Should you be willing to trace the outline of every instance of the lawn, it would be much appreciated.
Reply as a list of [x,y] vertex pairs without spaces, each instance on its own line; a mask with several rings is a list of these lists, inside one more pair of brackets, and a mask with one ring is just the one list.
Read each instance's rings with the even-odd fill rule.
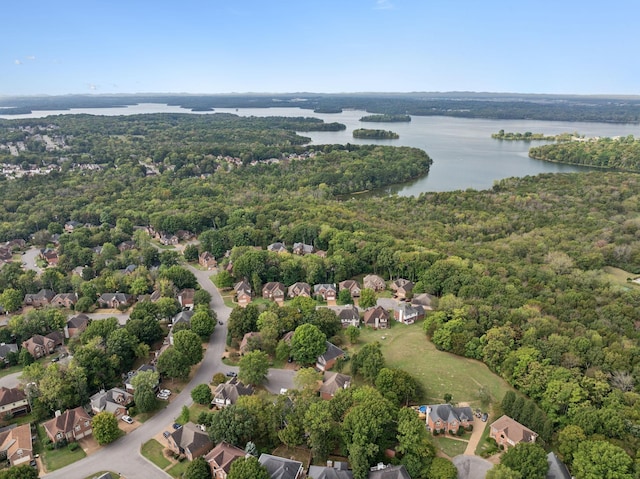
[[59,449],[49,450],[44,447],[43,446],[42,442],[47,436],[42,425],[37,426],[38,440],[34,445],[34,451],[38,451],[41,455],[42,460],[47,471],[53,471],[64,467],[86,457],[86,453],[80,448],[79,448],[72,452],[65,446]]
[[176,463],[175,465],[166,470],[166,472],[175,478],[179,478],[183,476],[182,475],[186,470],[190,463],[190,461],[186,460],[185,460],[184,461]]
[[442,436],[433,436],[432,439],[437,448],[443,451],[447,455],[451,458],[464,453],[469,442],[454,439]]
[[606,266],[603,269],[606,274],[606,276],[611,282],[620,286],[625,289],[634,288],[640,288],[640,284],[628,280],[638,277],[638,275],[626,271],[615,267]]
[[504,380],[489,370],[487,366],[479,361],[466,358],[438,350],[426,337],[422,329],[422,321],[411,325],[395,323],[388,330],[375,330],[368,328],[362,328],[358,346],[375,341],[380,341],[387,366],[405,370],[418,380],[426,393],[423,400],[428,403],[442,403],[445,392],[451,394],[454,402],[468,402],[473,408],[482,406],[475,393],[484,386],[491,396],[492,402],[500,402],[507,391],[512,389]]
[[164,457],[163,452],[163,446],[153,438],[142,445],[141,454],[146,458],[152,462],[161,469],[163,470],[172,463]]
[[489,441],[490,428],[488,424],[484,430],[479,442],[474,453],[475,455],[483,457],[487,457],[497,452],[498,452],[497,446],[494,440]]

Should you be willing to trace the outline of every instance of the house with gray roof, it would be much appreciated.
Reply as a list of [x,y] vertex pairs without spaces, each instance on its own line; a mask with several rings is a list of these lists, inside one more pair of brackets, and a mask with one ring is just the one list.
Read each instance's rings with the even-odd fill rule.
[[102,390],[90,397],[90,403],[92,411],[96,414],[100,412],[105,411],[112,413],[116,418],[120,418],[127,413],[127,406],[133,402],[133,394],[130,393],[120,388],[113,388],[107,391]]
[[328,341],[326,342],[327,349],[324,354],[318,357],[316,363],[316,368],[321,371],[325,371],[331,369],[338,359],[345,357],[345,352],[339,348]]
[[262,453],[258,460],[267,470],[271,479],[300,479],[303,475],[303,466],[302,462]]
[[178,454],[183,454],[191,461],[196,458],[205,455],[213,448],[213,444],[209,438],[208,434],[193,423],[187,422],[184,426],[171,433],[167,439],[169,448]]
[[469,407],[455,407],[450,404],[439,404],[437,405],[431,405],[427,406],[427,426],[430,431],[443,431],[456,433],[460,427],[466,428],[473,424],[474,419],[473,410]]
[[327,461],[327,466],[319,466],[311,465],[307,475],[311,479],[353,479],[353,475],[352,471],[348,470],[348,464],[344,462],[338,461],[333,462],[331,461]]
[[236,403],[239,397],[245,395],[252,395],[254,391],[253,387],[244,385],[237,377],[232,377],[228,382],[219,384],[214,391],[212,403],[219,408],[222,408]]
[[411,477],[406,469],[404,465],[397,466],[387,465],[381,463],[371,468],[367,479],[411,479]]

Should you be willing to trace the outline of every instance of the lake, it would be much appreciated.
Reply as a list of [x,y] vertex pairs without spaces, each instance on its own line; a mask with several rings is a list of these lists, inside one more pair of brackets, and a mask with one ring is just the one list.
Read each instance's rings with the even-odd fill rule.
[[[590,171],[588,167],[580,167],[534,160],[528,157],[528,148],[546,143],[539,141],[531,142],[503,141],[491,139],[491,134],[503,129],[507,132],[530,132],[550,135],[575,132],[589,137],[596,136],[608,137],[633,135],[640,138],[640,124],[623,124],[518,120],[494,120],[440,117],[412,116],[412,122],[392,123],[365,123],[358,120],[368,112],[356,110],[347,110],[337,114],[323,114],[297,108],[261,108],[217,109],[213,112],[194,112],[180,107],[160,104],[139,104],[126,107],[82,109],[59,111],[36,111],[26,115],[0,115],[4,119],[36,118],[58,114],[126,115],[148,113],[178,113],[209,114],[217,112],[233,113],[242,116],[313,116],[329,122],[340,122],[347,126],[347,130],[336,132],[304,132],[299,134],[311,138],[311,144],[378,144],[416,147],[425,150],[433,160],[429,174],[406,184],[385,189],[384,193],[395,193],[405,196],[418,195],[423,192],[491,188],[496,180],[511,177],[520,177],[546,173]],[[401,136],[396,140],[374,140],[354,139],[351,132],[358,128],[366,128],[392,130]]]

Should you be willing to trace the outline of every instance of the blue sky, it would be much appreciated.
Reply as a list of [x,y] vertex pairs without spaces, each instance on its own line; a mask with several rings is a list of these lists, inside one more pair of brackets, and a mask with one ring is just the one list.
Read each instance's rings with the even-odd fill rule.
[[574,94],[640,94],[640,64],[638,60],[640,3],[636,0],[587,1],[567,0],[279,0],[30,0],[4,0],[1,11],[0,95],[169,92],[206,93],[255,92],[475,91]]

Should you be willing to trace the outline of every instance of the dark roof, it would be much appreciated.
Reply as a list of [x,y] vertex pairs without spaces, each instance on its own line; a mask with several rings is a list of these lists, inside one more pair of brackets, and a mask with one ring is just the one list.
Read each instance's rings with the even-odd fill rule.
[[205,460],[209,463],[213,461],[223,470],[228,473],[233,462],[237,459],[245,457],[247,453],[241,449],[225,442],[222,442],[217,445],[205,456]]
[[308,476],[311,479],[353,479],[353,472],[346,470],[340,470],[333,467],[316,466],[312,465],[309,469]]
[[321,357],[327,362],[333,359],[343,356],[345,352],[339,348],[328,341],[326,341],[327,349]]
[[403,464],[399,466],[387,466],[384,468],[369,471],[368,479],[411,479],[411,478]]
[[0,346],[0,358],[6,358],[8,354],[12,352],[16,353],[18,352],[18,348],[17,344],[11,344],[1,343]]
[[207,445],[212,445],[211,441],[207,433],[203,431],[197,426],[189,421],[181,428],[173,432],[171,435],[176,444],[184,450],[188,450],[193,454],[203,447]]
[[86,315],[86,314],[82,313],[78,315],[70,318],[67,322],[67,327],[76,329],[87,325],[90,318]]
[[571,479],[571,476],[568,471],[566,467],[555,454],[554,452],[550,452],[547,456],[547,460],[549,468],[547,472],[546,479]]
[[0,387],[0,406],[7,405],[18,401],[26,399],[25,393],[21,390],[16,388],[12,388]]
[[260,454],[259,461],[267,470],[271,479],[295,479],[302,468],[302,463],[298,461],[290,460],[280,457],[267,454]]
[[434,422],[435,422],[439,419],[448,424],[454,420],[460,421],[465,420],[473,420],[473,410],[469,407],[454,407],[449,404],[441,404],[428,406],[429,415]]

